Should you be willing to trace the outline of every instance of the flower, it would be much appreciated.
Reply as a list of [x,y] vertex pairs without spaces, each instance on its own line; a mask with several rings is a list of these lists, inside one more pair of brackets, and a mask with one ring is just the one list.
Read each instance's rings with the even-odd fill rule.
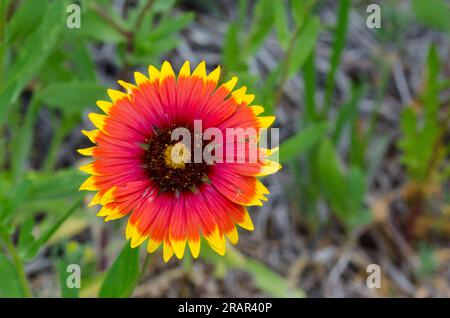
[[[97,191],[89,205],[101,204],[98,215],[109,221],[129,215],[126,231],[126,238],[131,240],[131,247],[137,247],[147,240],[147,251],[152,254],[162,243],[164,260],[168,261],[173,254],[182,259],[187,243],[194,258],[199,256],[201,235],[213,249],[222,256],[225,252],[225,236],[235,245],[239,239],[236,224],[247,230],[254,230],[246,206],[261,205],[269,191],[256,177],[274,173],[281,167],[278,163],[268,160],[271,150],[260,147],[258,139],[262,130],[267,128],[274,122],[275,116],[257,116],[265,110],[260,106],[249,106],[255,96],[246,93],[246,86],[233,91],[237,81],[236,77],[218,87],[220,67],[206,75],[205,62],[201,62],[191,75],[189,62],[184,62],[177,78],[169,62],[163,62],[161,70],[149,65],[149,78],[138,72],[134,73],[136,85],[121,81],[117,82],[127,91],[107,90],[111,101],[98,101],[97,105],[105,114],[90,113],[89,118],[97,129],[83,132],[96,146],[77,150],[83,155],[92,156],[94,161],[79,168],[90,175],[79,189]],[[206,152],[207,145],[202,135],[207,129],[213,129],[216,134],[223,133],[228,138],[211,141],[210,152]],[[245,136],[240,139],[230,133],[229,128],[256,130],[255,136]],[[194,135],[185,140],[173,140],[173,134],[179,127]],[[225,160],[239,157],[247,159],[253,149],[258,153],[257,160]],[[201,155],[208,153],[216,160],[195,160],[199,149]],[[200,131],[195,127],[200,121],[201,125]],[[191,148],[189,141],[195,143]]]

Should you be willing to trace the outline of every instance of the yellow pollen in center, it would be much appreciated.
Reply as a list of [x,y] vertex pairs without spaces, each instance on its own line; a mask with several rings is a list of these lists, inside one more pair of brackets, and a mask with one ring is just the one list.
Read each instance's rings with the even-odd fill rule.
[[176,169],[184,168],[185,167],[185,163],[189,162],[191,157],[191,153],[189,149],[181,142],[179,142],[173,145],[169,145],[166,149],[164,153],[165,157],[165,162],[168,167]]

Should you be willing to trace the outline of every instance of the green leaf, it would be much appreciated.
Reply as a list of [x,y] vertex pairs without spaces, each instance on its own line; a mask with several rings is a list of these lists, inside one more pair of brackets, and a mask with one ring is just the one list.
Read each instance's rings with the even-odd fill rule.
[[296,158],[302,154],[308,151],[317,143],[324,138],[328,128],[328,124],[326,122],[322,122],[310,126],[284,141],[280,146],[280,162],[284,164]]
[[12,65],[8,70],[7,75],[8,80],[4,87],[0,92],[0,124],[2,124],[7,115],[11,105],[15,103],[20,94],[23,89],[38,71],[54,48],[65,24],[63,20],[63,10],[65,1],[53,1],[49,6],[44,17],[41,17],[41,22],[36,30],[27,36],[18,53]]
[[445,31],[450,31],[450,7],[449,3],[444,0],[429,0],[425,1],[421,0],[412,0],[411,5],[412,10],[416,16],[419,21],[429,26]]
[[342,218],[346,212],[345,209],[345,203],[344,199],[347,194],[345,180],[343,172],[343,164],[333,145],[329,139],[326,139],[320,146],[318,154],[318,170],[320,174],[319,176],[322,190],[324,194],[328,199],[335,213]]
[[80,36],[74,36],[69,38],[70,44],[74,52],[70,56],[74,65],[73,66],[73,72],[77,77],[77,79],[88,82],[97,82],[96,68],[90,53],[88,49],[88,44],[84,37]]
[[16,211],[19,206],[25,202],[28,191],[30,187],[29,183],[23,180],[16,186],[12,186],[12,182],[6,178],[2,180],[2,185],[3,191],[2,196],[4,196],[2,202],[0,206],[0,224],[8,226],[11,222],[11,219],[16,215]]
[[48,7],[49,1],[23,1],[19,7],[15,11],[11,19],[8,23],[6,30],[6,42],[10,45],[14,42],[21,41],[23,40],[38,27],[42,23],[42,19],[45,15]]
[[293,76],[298,72],[312,52],[315,47],[320,25],[320,21],[318,17],[313,17],[309,19],[305,25],[304,25],[295,42],[292,53],[292,57],[289,62],[289,77]]
[[346,198],[347,204],[347,215],[344,221],[352,228],[370,222],[372,219],[372,214],[368,210],[363,207],[364,202],[367,191],[366,176],[359,167],[353,166],[350,167],[348,175],[346,179],[347,181],[347,194]]
[[227,32],[225,36],[223,52],[223,57],[224,63],[229,69],[234,70],[238,70],[239,60],[240,57],[238,52],[240,47],[239,43],[238,34],[238,27],[237,23],[230,23]]
[[435,118],[439,105],[439,97],[438,86],[439,75],[441,68],[441,62],[439,58],[437,49],[433,44],[429,50],[427,60],[426,80],[425,103],[425,107],[428,118]]
[[159,58],[159,56],[171,50],[177,46],[179,42],[179,40],[176,34],[187,26],[194,18],[194,14],[190,13],[186,13],[175,17],[169,16],[160,21],[157,26],[153,26],[150,28],[142,28],[135,34],[135,46],[137,51],[134,56],[150,57]]
[[19,281],[17,276],[16,271],[13,265],[8,258],[7,258],[0,252],[0,275],[1,279],[0,288],[0,297],[4,298],[11,297],[11,298],[16,297],[23,297]]
[[330,140],[326,139],[319,148],[318,157],[318,169],[320,186],[323,194],[330,206],[332,212],[346,225],[347,229],[351,229],[356,226],[369,222],[371,219],[371,215],[364,207],[364,202],[367,188],[366,181],[366,176],[358,166],[351,166],[347,173],[344,168],[344,165],[339,155]]
[[289,284],[289,282],[277,273],[273,271],[265,265],[255,260],[247,259],[245,266],[245,270],[251,274],[255,282],[255,285],[263,291],[270,295],[274,297],[285,298],[285,297],[294,298],[301,298],[305,297],[304,293],[300,290]]
[[300,25],[304,23],[304,20],[307,16],[309,12],[314,5],[316,1],[317,0],[291,0],[291,7],[292,13],[294,20],[297,25]]
[[139,274],[139,248],[131,248],[130,243],[126,242],[122,250],[108,271],[100,290],[99,297],[106,298],[110,297],[115,298],[122,298],[131,296],[137,281]]
[[247,39],[245,52],[244,55],[247,56],[252,56],[262,44],[265,39],[268,35],[272,28],[274,21],[274,17],[272,0],[259,0],[255,5],[253,19],[249,38]]
[[18,95],[20,90],[19,87],[20,87],[17,81],[10,81],[9,83],[2,88],[0,88],[0,127],[4,125],[3,124],[6,120],[8,116],[7,115],[9,111],[12,107],[15,100],[17,100]]
[[66,212],[53,222],[51,224],[48,228],[44,230],[40,237],[36,239],[36,241],[32,244],[29,247],[24,253],[24,259],[29,260],[35,257],[39,251],[48,241],[52,236],[60,227],[76,210],[81,203],[83,199],[78,199]]
[[19,236],[18,249],[19,253],[22,257],[24,253],[28,248],[30,246],[35,243],[35,239],[32,232],[34,225],[34,219],[32,215],[31,217],[27,218],[25,222],[21,225],[20,230]]
[[48,86],[42,93],[42,101],[49,106],[71,113],[81,112],[84,108],[95,105],[96,100],[107,98],[106,89],[102,86],[88,82],[65,82],[63,83],[56,83]]
[[[288,48],[289,44],[289,40],[290,34],[289,30],[287,14],[286,13],[285,6],[280,4],[279,2],[273,1],[273,8],[275,16],[275,26],[277,34],[278,39],[282,48],[286,50]],[[284,0],[283,3],[284,5]]]
[[61,170],[55,173],[29,172],[26,179],[29,186],[29,190],[25,201],[29,202],[38,201],[42,201],[47,202],[51,200],[68,198],[72,198],[75,192],[77,192],[78,188],[86,177],[86,175],[75,169],[67,169],[65,170]]
[[177,0],[157,0],[154,2],[153,9],[156,13],[157,12],[163,13],[169,11],[174,5],[176,1]]
[[[117,44],[126,42],[126,37],[96,13],[89,9],[83,17],[82,21],[82,25],[78,32],[82,33],[85,36],[97,41],[101,42]],[[122,23],[118,19],[114,19],[111,14],[110,18],[114,20],[118,24],[122,26]]]

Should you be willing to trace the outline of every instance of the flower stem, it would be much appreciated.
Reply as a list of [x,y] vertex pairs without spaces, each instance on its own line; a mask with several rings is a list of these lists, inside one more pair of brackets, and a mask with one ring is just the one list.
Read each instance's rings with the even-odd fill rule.
[[145,275],[149,264],[151,259],[152,254],[146,252],[146,255],[140,271],[140,272],[136,281],[136,285],[143,279]]
[[17,251],[12,242],[9,235],[4,231],[0,231],[1,236],[10,255],[11,255],[18,277],[23,293],[26,298],[31,298],[33,297],[26,275],[24,268],[24,265],[17,252]]

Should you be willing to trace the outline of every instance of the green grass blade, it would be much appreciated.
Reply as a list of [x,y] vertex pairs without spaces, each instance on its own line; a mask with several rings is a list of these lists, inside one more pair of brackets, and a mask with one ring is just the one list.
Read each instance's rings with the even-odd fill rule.
[[138,279],[139,273],[139,248],[131,248],[130,244],[127,240],[122,250],[108,271],[100,289],[99,297],[104,298],[122,298],[131,296]]
[[338,67],[340,63],[341,56],[345,45],[346,38],[349,18],[348,16],[350,8],[351,2],[350,0],[341,0],[339,3],[338,18],[337,25],[335,31],[335,36],[332,49],[332,53],[330,63],[330,69],[327,75],[326,81],[324,102],[322,109],[322,116],[324,119],[327,115],[330,107],[332,94],[334,90],[335,84],[335,75]]

